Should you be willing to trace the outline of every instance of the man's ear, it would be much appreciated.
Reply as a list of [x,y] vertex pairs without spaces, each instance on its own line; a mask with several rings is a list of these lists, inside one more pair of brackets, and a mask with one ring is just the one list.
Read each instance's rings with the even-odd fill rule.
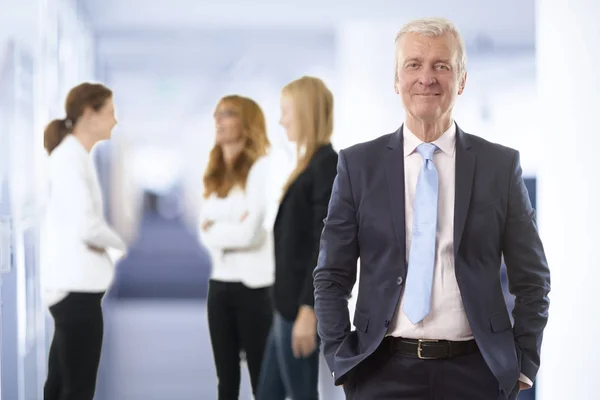
[[465,72],[462,77],[460,81],[459,86],[458,94],[460,95],[463,93],[466,83],[467,76],[467,72]]
[[400,94],[400,87],[398,77],[398,70],[397,65],[396,65],[394,73],[394,91],[396,94]]

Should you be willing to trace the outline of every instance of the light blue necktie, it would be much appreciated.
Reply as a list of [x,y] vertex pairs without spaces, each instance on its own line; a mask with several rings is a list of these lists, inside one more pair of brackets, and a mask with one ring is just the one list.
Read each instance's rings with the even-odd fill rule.
[[433,161],[433,155],[438,147],[430,143],[422,143],[416,149],[423,159],[423,164],[418,177],[413,207],[414,213],[412,236],[408,264],[408,271],[405,289],[403,310],[412,323],[416,324],[429,314],[436,248],[437,213],[438,209],[438,173]]

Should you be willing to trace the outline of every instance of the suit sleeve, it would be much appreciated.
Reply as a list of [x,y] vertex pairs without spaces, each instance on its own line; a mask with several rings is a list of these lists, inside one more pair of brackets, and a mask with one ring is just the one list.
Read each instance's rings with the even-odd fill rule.
[[537,374],[540,363],[540,355],[543,333],[548,317],[550,282],[550,273],[541,240],[538,233],[535,212],[531,205],[527,191],[522,176],[519,154],[516,151],[512,165],[511,178],[509,191],[507,217],[504,235],[503,253],[509,281],[509,290],[515,297],[515,303],[513,311],[514,325],[513,330],[518,352],[521,362],[521,372],[523,376],[533,381]]
[[[348,306],[348,300],[356,280],[359,247],[357,238],[358,224],[356,217],[356,207],[353,199],[350,180],[344,152],[340,150],[337,168],[337,176],[334,182],[328,212],[320,242],[320,250],[317,266],[314,272],[314,278],[315,310],[318,322],[318,333],[322,343],[325,358],[331,371],[335,372],[334,356],[340,345],[350,332],[351,328]],[[337,379],[342,377],[335,377],[338,385]]]
[[327,215],[328,207],[332,191],[332,187],[336,176],[336,166],[338,158],[334,153],[325,159],[314,169],[314,179],[311,196],[312,211],[311,232],[311,246],[313,252],[310,258],[310,263],[307,269],[300,299],[300,306],[306,305],[314,308],[314,294],[313,273],[317,263],[319,251],[320,240],[324,225],[324,221]]

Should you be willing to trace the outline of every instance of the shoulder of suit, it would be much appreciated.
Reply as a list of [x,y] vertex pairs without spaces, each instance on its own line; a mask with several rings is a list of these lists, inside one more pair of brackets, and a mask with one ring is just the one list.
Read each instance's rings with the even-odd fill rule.
[[518,152],[516,149],[503,145],[489,141],[479,136],[467,133],[465,133],[469,142],[474,148],[475,150],[479,150],[487,152],[492,152],[502,156],[513,157]]
[[389,143],[391,136],[395,133],[390,133],[381,136],[377,138],[367,141],[355,144],[344,149],[339,152],[343,152],[346,157],[354,157],[359,156],[364,157],[373,154],[377,157],[380,157],[381,153],[377,152],[377,150],[382,150],[386,149]]

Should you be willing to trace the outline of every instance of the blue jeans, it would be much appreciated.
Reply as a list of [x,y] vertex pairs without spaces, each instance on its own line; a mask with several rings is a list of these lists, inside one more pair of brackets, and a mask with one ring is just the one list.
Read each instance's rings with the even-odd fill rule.
[[257,396],[255,400],[285,400],[286,396],[292,400],[318,400],[318,393],[319,352],[318,347],[308,358],[300,359],[295,358],[292,352],[291,342],[293,323],[282,318],[279,314],[275,313],[272,327],[268,338],[262,365]]

